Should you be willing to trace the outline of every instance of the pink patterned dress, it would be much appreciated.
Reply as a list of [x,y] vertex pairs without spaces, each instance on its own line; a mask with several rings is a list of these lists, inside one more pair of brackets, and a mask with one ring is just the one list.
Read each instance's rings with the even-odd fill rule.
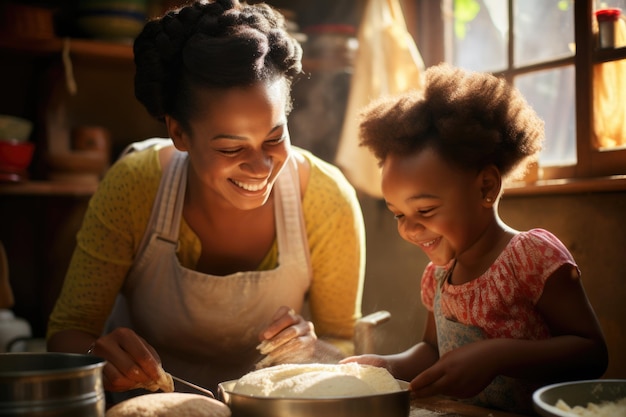
[[[499,338],[538,340],[550,338],[549,328],[535,307],[542,294],[546,280],[562,265],[569,264],[578,271],[575,261],[561,241],[548,231],[541,229],[534,229],[516,234],[486,272],[472,281],[459,285],[450,284],[447,278],[455,260],[444,267],[438,267],[431,263],[425,269],[421,284],[421,296],[425,307],[435,315],[440,356],[449,351],[465,344],[484,339]],[[539,385],[530,382],[499,376],[471,402],[490,407],[519,412],[530,412],[532,404],[531,394]]]

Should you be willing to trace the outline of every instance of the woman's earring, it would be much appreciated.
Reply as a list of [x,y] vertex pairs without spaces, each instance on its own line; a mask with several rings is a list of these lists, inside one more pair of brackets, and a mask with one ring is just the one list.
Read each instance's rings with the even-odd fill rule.
[[485,200],[487,203],[491,203],[493,202],[493,198],[489,196],[488,195],[485,199]]

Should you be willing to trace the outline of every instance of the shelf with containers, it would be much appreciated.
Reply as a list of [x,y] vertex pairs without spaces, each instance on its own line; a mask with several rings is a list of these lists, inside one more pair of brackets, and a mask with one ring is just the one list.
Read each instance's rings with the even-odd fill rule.
[[[0,182],[0,239],[6,248],[9,265],[11,285],[15,295],[15,315],[28,320],[36,337],[43,337],[48,316],[59,292],[75,243],[75,235],[79,228],[90,197],[99,186],[92,176],[87,180],[81,176],[59,179],[51,175],[49,156],[51,150],[60,150],[59,154],[72,150],[72,138],[75,132],[94,127],[107,130],[110,138],[110,152],[106,158],[111,162],[122,147],[132,141],[165,134],[165,127],[152,119],[134,97],[132,84],[134,73],[132,47],[128,44],[82,39],[52,37],[44,40],[14,36],[1,36],[0,41],[0,58],[4,62],[0,69],[0,113],[21,117],[33,122],[33,130],[30,139],[35,145],[35,155],[28,171],[29,178],[21,182]],[[89,159],[83,157],[83,162],[89,163]]]
[[[12,84],[21,90],[11,94],[23,96],[11,110],[11,103],[0,104],[4,112],[29,119],[34,122],[35,128],[31,139],[36,145],[35,157],[30,168],[31,178],[21,183],[0,185],[0,194],[11,193],[91,194],[95,189],[97,182],[86,183],[84,175],[66,176],[63,181],[53,179],[49,171],[61,169],[71,172],[89,164],[94,155],[83,154],[83,163],[79,152],[72,152],[72,137],[74,130],[86,127],[99,127],[109,133],[111,144],[106,160],[112,160],[118,151],[128,143],[145,137],[165,135],[165,128],[149,116],[134,97],[132,87],[134,70],[131,45],[89,40],[52,38],[45,40],[3,38],[0,42],[0,54],[5,57],[3,61],[13,63],[15,68],[5,65],[0,74],[5,71],[4,84]],[[56,158],[52,161],[51,154],[62,155],[64,159]],[[67,166],[58,167],[59,162]]]

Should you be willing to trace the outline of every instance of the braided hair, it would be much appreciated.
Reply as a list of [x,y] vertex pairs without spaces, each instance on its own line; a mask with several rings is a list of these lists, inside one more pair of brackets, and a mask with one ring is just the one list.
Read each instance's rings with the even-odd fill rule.
[[[148,22],[134,42],[135,78],[135,95],[153,117],[163,121],[166,114],[178,120],[185,129],[189,127],[188,121],[195,115],[195,92],[199,89],[223,89],[248,86],[256,82],[272,82],[282,78],[286,84],[286,94],[290,94],[290,86],[295,76],[301,72],[302,49],[297,41],[286,32],[284,16],[264,3],[250,5],[234,0],[214,0],[210,1],[198,1],[168,12],[162,17]],[[286,101],[290,107],[292,102],[288,96]]]
[[386,97],[372,103],[360,114],[360,144],[368,148],[382,165],[388,154],[400,155],[415,152],[430,147],[446,160],[459,168],[478,171],[491,164],[495,165],[506,180],[513,180],[524,174],[530,162],[536,160],[544,139],[544,123],[518,90],[502,79],[487,73],[471,72],[444,63],[427,69],[424,75],[426,83],[424,91],[412,91],[393,97]]

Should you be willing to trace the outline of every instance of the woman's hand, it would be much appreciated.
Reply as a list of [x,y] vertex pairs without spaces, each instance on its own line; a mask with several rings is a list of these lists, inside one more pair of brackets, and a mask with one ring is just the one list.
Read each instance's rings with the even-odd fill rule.
[[110,333],[97,339],[94,344],[91,353],[108,361],[103,370],[103,381],[105,390],[121,392],[137,388],[154,386],[155,381],[159,381],[162,371],[160,358],[155,350],[142,338],[129,328],[117,328]]
[[297,314],[290,307],[282,306],[277,311],[269,325],[260,335],[261,344],[257,347],[262,354],[267,356],[257,363],[257,369],[284,363],[336,363],[342,356],[338,349],[329,344],[319,340],[314,330],[313,323],[304,319],[301,315]]

